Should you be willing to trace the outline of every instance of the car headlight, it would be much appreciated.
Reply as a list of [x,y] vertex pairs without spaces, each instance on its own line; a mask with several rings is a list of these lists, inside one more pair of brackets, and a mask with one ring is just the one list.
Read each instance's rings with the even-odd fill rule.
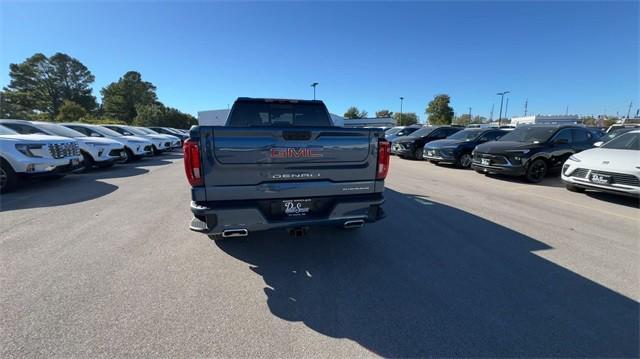
[[44,154],[43,148],[44,144],[16,144],[15,146],[16,150],[17,150],[26,156],[31,157],[33,157],[42,158]]
[[575,156],[573,156],[573,155],[569,157],[569,160],[572,161],[577,162],[581,162],[581,160]]
[[525,154],[529,153],[531,151],[528,149],[525,149],[521,150],[508,150],[505,152],[511,153],[515,153],[524,155]]

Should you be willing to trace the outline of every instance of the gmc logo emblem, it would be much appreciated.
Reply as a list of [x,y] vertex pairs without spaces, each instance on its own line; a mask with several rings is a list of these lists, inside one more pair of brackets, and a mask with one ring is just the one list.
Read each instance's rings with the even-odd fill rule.
[[273,158],[316,158],[323,157],[322,149],[298,148],[272,148],[270,152],[270,157]]

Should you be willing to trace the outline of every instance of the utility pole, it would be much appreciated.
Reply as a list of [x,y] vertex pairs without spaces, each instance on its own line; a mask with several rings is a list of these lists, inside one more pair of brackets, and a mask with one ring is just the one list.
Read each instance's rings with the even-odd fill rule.
[[507,112],[508,112],[509,98],[507,98],[505,108],[505,119],[509,118],[508,117]]
[[472,107],[469,107],[469,123],[473,122],[472,121],[471,113],[472,109]]
[[402,125],[402,121],[403,107],[403,103],[404,97],[400,97],[401,104],[399,105],[401,105],[400,109],[400,113],[398,125]]
[[492,104],[492,107],[490,113],[490,121],[491,123],[493,119],[494,107],[495,104]]
[[568,106],[567,104],[565,111],[565,116],[569,115],[568,114]]
[[633,102],[631,101],[629,105],[629,106],[626,118],[629,119],[630,113],[632,106]]
[[528,106],[528,99],[525,100],[524,110],[524,114],[525,118],[527,116]]
[[503,105],[504,95],[510,93],[510,91],[503,91],[505,92],[500,92],[496,94],[500,96],[501,96],[500,113],[498,121],[499,122],[498,125],[501,126],[502,110]]
[[320,83],[315,82],[310,85],[312,88],[313,86],[313,99],[316,100],[316,86]]

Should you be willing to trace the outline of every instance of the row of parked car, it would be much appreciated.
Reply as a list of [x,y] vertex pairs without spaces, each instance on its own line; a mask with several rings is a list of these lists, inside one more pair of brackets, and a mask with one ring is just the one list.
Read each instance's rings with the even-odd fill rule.
[[437,164],[452,164],[460,168],[471,168],[481,174],[501,174],[523,177],[531,183],[541,182],[550,172],[560,171],[562,179],[568,190],[582,192],[587,189],[631,195],[640,197],[640,126],[619,126],[604,130],[577,125],[525,125],[513,128],[468,128],[453,126],[418,126],[396,127],[387,130],[384,135],[391,143],[391,154],[404,158],[428,161]]
[[85,171],[95,168],[108,168],[117,163],[125,163],[137,160],[145,156],[156,155],[182,147],[183,141],[188,138],[188,131],[164,127],[144,127],[121,125],[98,125],[79,123],[58,123],[5,119],[0,122],[0,194],[9,191],[18,184],[19,179],[29,177],[39,177],[60,178],[72,171]]

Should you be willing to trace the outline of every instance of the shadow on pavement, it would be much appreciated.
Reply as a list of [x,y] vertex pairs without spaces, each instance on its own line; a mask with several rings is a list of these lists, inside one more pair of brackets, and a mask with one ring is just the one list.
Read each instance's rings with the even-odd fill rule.
[[636,197],[625,196],[595,191],[587,190],[584,194],[588,196],[595,199],[612,203],[629,207],[634,208],[640,208],[640,199]]
[[541,182],[537,183],[530,183],[525,179],[521,177],[517,177],[505,175],[495,174],[486,174],[486,176],[497,180],[501,180],[506,182],[517,183],[525,184],[535,186],[560,187],[564,187],[564,184],[561,179],[559,173],[549,173]]
[[250,265],[252,270],[263,278],[267,303],[272,313],[283,320],[302,322],[310,328],[327,336],[353,340],[374,353],[387,357],[638,357],[639,307],[637,302],[538,256],[533,252],[553,249],[538,241],[466,212],[422,198],[417,198],[386,189],[388,218],[354,232],[319,228],[301,239],[287,237],[282,231],[257,233],[245,240],[214,242],[224,252]]

